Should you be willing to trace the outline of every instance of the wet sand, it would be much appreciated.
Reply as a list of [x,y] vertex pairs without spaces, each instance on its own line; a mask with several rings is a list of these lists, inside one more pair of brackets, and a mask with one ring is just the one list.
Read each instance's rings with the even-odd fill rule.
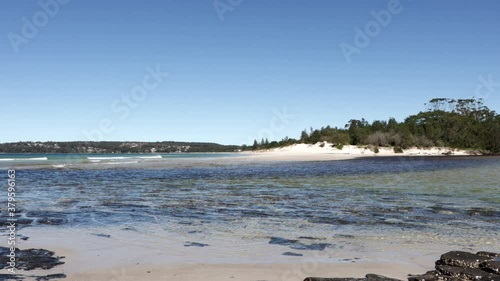
[[194,280],[214,281],[225,280],[245,281],[266,280],[302,280],[307,277],[362,277],[368,273],[375,273],[398,279],[406,279],[407,274],[424,272],[431,267],[441,253],[450,249],[437,247],[433,249],[410,249],[400,248],[396,245],[390,246],[381,251],[375,248],[371,251],[353,252],[340,249],[320,251],[310,251],[302,257],[291,257],[281,255],[287,250],[279,246],[263,244],[243,244],[236,247],[234,243],[225,247],[222,241],[209,241],[212,247],[184,247],[188,238],[179,236],[166,239],[145,233],[106,231],[112,236],[106,237],[96,235],[95,229],[77,229],[69,228],[35,227],[20,230],[21,234],[31,237],[26,241],[20,241],[19,248],[42,248],[54,251],[57,256],[63,256],[65,264],[49,270],[19,271],[20,274],[39,275],[62,273],[67,275],[66,280],[81,281],[140,280],[177,280],[181,281]]

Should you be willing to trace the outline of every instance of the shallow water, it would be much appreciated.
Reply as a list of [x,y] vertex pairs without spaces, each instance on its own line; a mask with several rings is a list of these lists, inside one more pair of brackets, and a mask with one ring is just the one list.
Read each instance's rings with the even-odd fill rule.
[[141,167],[145,165],[149,165],[170,163],[180,159],[213,159],[238,156],[234,153],[159,153],[153,154],[149,153],[139,154],[52,154],[26,153],[17,153],[15,154],[0,154],[0,169],[6,169],[14,167],[23,168],[64,168],[100,169],[113,166],[122,167],[132,166]]
[[24,227],[83,228],[94,227],[112,235],[114,231],[142,231],[154,237],[167,238],[172,236],[189,238],[191,242],[214,243],[219,240],[227,244],[258,240],[268,242],[290,239],[299,241],[282,245],[296,251],[323,250],[327,248],[348,248],[355,251],[367,248],[374,249],[396,245],[414,249],[436,245],[444,245],[468,249],[499,250],[500,230],[500,157],[433,158],[387,157],[339,161],[315,162],[232,164],[217,166],[203,166],[159,168],[69,169],[17,169],[18,200]]

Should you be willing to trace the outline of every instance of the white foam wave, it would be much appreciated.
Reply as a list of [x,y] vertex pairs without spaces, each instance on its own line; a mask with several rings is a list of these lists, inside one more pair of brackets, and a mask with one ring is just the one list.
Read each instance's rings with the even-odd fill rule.
[[160,155],[156,155],[152,156],[142,156],[136,157],[134,158],[143,159],[160,159],[163,157]]
[[0,158],[0,161],[44,161],[49,159],[46,157],[38,157],[36,158]]
[[122,161],[120,162],[116,162],[100,163],[101,164],[113,165],[128,164],[135,164],[139,162],[137,161]]
[[115,160],[134,159],[160,159],[163,157],[160,155],[156,155],[152,156],[119,156],[97,157],[87,157],[88,160]]
[[128,157],[87,157],[88,160],[106,160],[121,159],[125,159]]
[[40,157],[36,158],[32,158],[16,159],[17,160],[21,160],[36,161],[41,161],[48,160],[48,158],[46,157]]

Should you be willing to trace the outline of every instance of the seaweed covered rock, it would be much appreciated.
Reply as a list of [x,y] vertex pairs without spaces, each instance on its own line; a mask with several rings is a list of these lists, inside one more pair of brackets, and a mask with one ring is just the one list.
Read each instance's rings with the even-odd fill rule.
[[435,264],[435,271],[430,271],[422,275],[409,276],[408,281],[483,281],[500,281],[500,259],[499,261],[500,254],[489,252],[479,252],[475,254],[466,252],[454,251],[443,254],[441,257]]
[[[51,251],[42,249],[31,249],[21,250],[16,248],[16,269],[26,270],[41,269],[50,269],[58,265],[65,264],[60,259],[64,257],[61,257],[54,256],[55,253]],[[9,257],[7,256],[10,252],[10,249],[6,247],[0,247],[0,269],[8,268]]]
[[492,260],[492,258],[490,257],[469,253],[467,252],[454,251],[443,254],[437,264],[451,266],[455,266],[463,268],[479,268],[480,264]]

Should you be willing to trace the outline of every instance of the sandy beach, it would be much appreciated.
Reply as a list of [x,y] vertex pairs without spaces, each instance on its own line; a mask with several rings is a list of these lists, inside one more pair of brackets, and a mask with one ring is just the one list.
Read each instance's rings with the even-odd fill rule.
[[49,270],[18,271],[18,273],[37,276],[51,274],[64,273],[68,277],[63,280],[80,281],[133,281],[177,280],[182,281],[194,280],[215,281],[223,280],[248,281],[262,280],[277,281],[291,280],[300,281],[307,277],[362,277],[370,272],[404,280],[408,273],[422,272],[431,267],[439,252],[447,249],[435,249],[436,253],[417,250],[405,253],[394,247],[380,251],[352,253],[342,250],[314,252],[302,257],[286,257],[281,255],[282,248],[256,244],[252,247],[225,246],[222,240],[219,248],[212,247],[202,248],[189,248],[181,246],[186,237],[173,237],[167,240],[151,241],[152,236],[138,233],[130,235],[120,231],[120,237],[105,238],[92,235],[91,229],[50,229],[31,228],[22,231],[23,235],[30,236],[30,240],[20,242],[20,248],[42,248],[54,250],[57,256],[64,256],[63,260],[65,264]]
[[342,149],[338,149],[330,143],[323,143],[313,144],[297,144],[286,147],[245,153],[241,159],[257,161],[321,161],[342,160],[366,157],[409,156],[463,156],[474,155],[473,153],[465,150],[461,150],[442,147],[420,148],[415,147],[403,150],[403,153],[395,153],[393,148],[389,147],[380,147],[377,153],[365,146],[345,145]]

